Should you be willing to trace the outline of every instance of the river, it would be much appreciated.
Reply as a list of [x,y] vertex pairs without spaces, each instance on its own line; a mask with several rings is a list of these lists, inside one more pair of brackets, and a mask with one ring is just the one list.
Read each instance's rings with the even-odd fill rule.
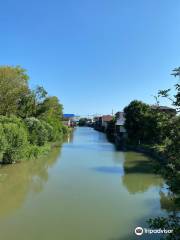
[[[164,181],[160,176],[153,174],[152,165],[153,160],[143,154],[132,152],[125,152],[116,151],[113,145],[107,141],[105,135],[90,128],[83,127],[76,128],[71,139],[63,144],[61,148],[54,148],[52,152],[47,156],[39,159],[12,165],[4,166],[0,168],[0,239],[5,240],[117,240],[136,239],[134,232],[136,226],[146,227],[148,218],[166,214],[163,192]],[[143,239],[152,239],[146,234]]]

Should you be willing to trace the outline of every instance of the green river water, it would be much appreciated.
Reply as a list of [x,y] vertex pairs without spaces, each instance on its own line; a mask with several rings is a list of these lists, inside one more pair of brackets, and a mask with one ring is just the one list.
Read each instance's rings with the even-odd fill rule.
[[[153,174],[152,168],[151,164],[152,160],[143,154],[132,152],[121,152],[116,151],[113,145],[107,141],[105,135],[90,128],[83,127],[81,128],[76,128],[71,139],[63,144],[61,148],[55,148],[47,157],[22,163],[0,167],[0,240],[116,240],[137,239],[134,233],[135,226],[147,227],[146,221],[149,217],[167,214],[163,202],[163,195],[162,190],[164,185],[164,181],[160,176]],[[146,234],[146,236],[141,236],[140,239],[156,239]]]

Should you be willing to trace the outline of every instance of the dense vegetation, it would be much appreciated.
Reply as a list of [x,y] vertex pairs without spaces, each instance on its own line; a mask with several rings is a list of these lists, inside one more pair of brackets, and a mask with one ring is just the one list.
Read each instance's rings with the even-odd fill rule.
[[[132,101],[124,110],[126,119],[125,124],[126,129],[128,134],[127,144],[133,146],[138,146],[146,148],[151,150],[155,152],[164,159],[163,164],[160,165],[159,170],[166,178],[169,189],[167,197],[172,203],[171,213],[168,218],[161,217],[149,220],[150,227],[155,228],[160,228],[173,229],[173,234],[164,237],[164,239],[179,239],[180,233],[180,219],[178,213],[179,208],[180,210],[180,118],[179,114],[175,115],[165,112],[161,111],[158,107],[160,97],[164,97],[169,99],[174,107],[178,113],[180,109],[180,85],[178,82],[175,86],[175,95],[173,96],[170,95],[170,89],[166,90],[159,91],[157,98],[157,107],[155,109],[148,105],[140,101]],[[172,75],[179,76],[180,74],[180,68],[174,70],[174,74]]]
[[1,66],[0,69],[0,162],[5,163],[13,163],[13,162],[31,158],[46,152],[50,150],[50,143],[61,140],[64,134],[68,133],[68,129],[62,123],[62,116],[63,106],[59,102],[58,98],[54,96],[49,96],[43,87],[38,86],[35,90],[31,90],[28,84],[29,77],[24,69],[18,66],[14,67],[10,66]]

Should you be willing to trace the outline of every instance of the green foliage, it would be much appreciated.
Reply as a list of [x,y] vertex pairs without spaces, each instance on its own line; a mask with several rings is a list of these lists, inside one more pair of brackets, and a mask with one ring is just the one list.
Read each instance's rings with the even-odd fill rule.
[[[65,126],[63,126],[62,122],[56,118],[51,117],[47,117],[49,118],[46,118],[46,122],[51,126],[52,126],[53,135],[52,133],[53,138],[52,141],[56,141],[61,140],[63,136],[63,132],[67,131],[64,129],[66,129]],[[41,119],[45,121],[44,117]]]
[[37,115],[36,114],[37,106],[36,101],[36,97],[34,93],[35,92],[30,91],[26,93],[22,93],[19,100],[18,105],[17,111],[17,115],[22,118],[27,118],[33,116]]
[[[162,171],[168,185],[170,195],[173,196],[171,199],[174,203],[174,209],[172,214],[165,218],[161,217],[150,219],[149,222],[150,227],[158,228],[159,227],[164,228],[173,229],[173,234],[164,236],[163,240],[164,239],[168,239],[166,240],[172,239],[174,240],[179,239],[180,233],[180,218],[178,214],[178,210],[180,206],[180,187],[179,189],[180,183],[180,116],[174,116],[173,118],[169,119],[168,123],[164,129],[165,137],[164,142],[162,138],[160,143],[164,145],[163,153],[167,160],[166,164]],[[158,98],[163,97],[171,101],[172,105],[176,108],[176,112],[180,110],[180,85],[178,82],[175,86],[175,94],[171,97],[171,89],[163,90],[158,91]],[[180,67],[173,70],[172,75],[176,76],[180,76]]]
[[[174,85],[175,94],[172,95],[171,93],[171,89],[164,90],[160,90],[158,93],[158,98],[161,97],[165,98],[171,101],[172,105],[177,108],[175,109],[178,111],[180,111],[180,84],[178,83]],[[172,74],[170,75],[174,75],[176,78],[176,76],[180,77],[180,67],[174,69]]]
[[125,123],[125,127],[127,131],[129,139],[134,143],[137,144],[145,139],[145,136],[148,134],[143,130],[146,128],[147,122],[146,120],[150,112],[150,107],[146,104],[143,103],[143,102],[135,100],[136,101],[132,101],[124,110],[126,120]]
[[159,112],[161,111],[151,109],[151,110],[146,120],[147,122],[146,128],[145,130],[147,134],[146,139],[147,144],[148,142],[152,144],[162,144],[165,140],[169,131],[169,124],[171,117],[170,115],[164,112]]
[[58,98],[54,96],[53,97],[49,97],[45,98],[43,102],[40,103],[37,108],[37,116],[41,118],[51,118],[55,119],[55,118],[59,120],[59,122],[62,118],[62,113],[63,107],[59,102]]
[[68,129],[62,125],[62,113],[63,107],[59,102],[58,98],[54,96],[51,97],[47,96],[46,90],[41,86],[37,86],[35,90],[31,90],[28,85],[28,81],[29,77],[24,69],[18,66],[14,67],[10,66],[1,66],[0,69],[0,162],[9,163],[26,158],[36,157],[47,151],[49,148],[48,142],[56,141],[62,139],[63,135],[68,133]]
[[[0,146],[1,157],[1,161],[4,163],[11,163],[18,160],[22,160],[26,157],[26,153],[28,144],[27,136],[27,132],[23,125],[24,124],[20,125],[18,121],[16,122],[18,123],[12,122],[16,119],[14,118],[11,119],[13,120],[6,123],[2,123],[3,121],[0,124],[0,134],[1,132],[0,138],[1,148]],[[1,119],[2,121],[2,116]],[[4,121],[6,118],[5,116],[5,118]]]
[[82,118],[80,119],[79,120],[79,126],[85,126],[87,123],[88,119],[86,118]]
[[16,114],[17,112],[19,101],[20,98],[22,93],[27,93],[28,91],[28,80],[29,78],[25,70],[18,66],[14,67],[8,66],[1,66],[0,69],[0,113],[1,115],[5,115]]
[[65,132],[66,132],[66,128],[63,125],[61,119],[62,121],[62,112],[63,108],[59,101],[57,97],[46,97],[43,102],[41,102],[38,106],[37,113],[37,117],[50,125],[52,128],[51,140],[54,141],[60,140]]
[[25,125],[23,120],[22,119],[17,117],[13,115],[9,116],[10,117],[6,116],[0,116],[0,123],[4,124],[9,123],[11,123],[16,124],[20,129],[20,127],[24,127],[25,129]]
[[29,145],[27,151],[27,158],[30,159],[35,159],[41,156],[42,155],[43,155],[47,154],[50,150],[51,149],[50,144],[46,144],[42,146],[33,145]]
[[153,219],[149,219],[148,223],[149,223],[150,228],[157,229],[161,228],[162,229],[172,230],[174,231],[170,234],[164,234],[161,239],[172,240],[178,240],[180,235],[180,217],[175,214],[172,214],[167,217],[168,218],[162,217],[158,217]]
[[135,100],[130,103],[124,110],[126,119],[125,123],[125,127],[127,131],[128,135],[129,141],[134,144],[161,144],[166,138],[168,131],[168,127],[170,119],[170,116],[164,112],[157,111],[159,110],[157,109],[153,109],[148,105],[140,101]]
[[70,130],[67,126],[63,125],[62,124],[62,129],[63,135],[67,136],[66,135],[70,132]]
[[7,147],[7,143],[5,135],[4,130],[2,123],[0,123],[0,160],[2,160],[3,156],[4,153]]
[[47,91],[41,86],[37,86],[35,90],[34,92],[33,90],[34,96],[35,94],[36,101],[37,103],[41,102],[45,99],[47,95]]
[[25,119],[25,123],[28,129],[29,133],[29,141],[32,145],[36,145],[41,146],[45,144],[48,140],[48,136],[49,138],[51,134],[51,127],[49,126],[47,127],[48,124],[40,120],[33,117],[29,118],[27,118]]
[[165,175],[167,179],[167,182],[171,191],[178,196],[180,196],[180,187],[179,189],[180,183],[180,116],[178,116],[173,118],[169,126],[168,140],[166,146],[165,151],[165,155],[166,155],[168,160],[166,168]]

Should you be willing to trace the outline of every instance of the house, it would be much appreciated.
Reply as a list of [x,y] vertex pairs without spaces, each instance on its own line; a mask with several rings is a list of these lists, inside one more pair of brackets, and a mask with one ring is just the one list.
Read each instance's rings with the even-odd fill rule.
[[117,112],[115,115],[115,121],[116,119],[115,124],[115,129],[116,133],[125,133],[126,131],[125,127],[124,126],[125,121],[124,112]]
[[117,148],[122,149],[124,148],[125,144],[124,144],[127,137],[127,133],[125,127],[124,128],[125,120],[124,112],[117,112],[115,115],[115,126],[114,141]]
[[105,131],[107,130],[108,124],[111,120],[112,122],[113,117],[110,115],[103,115],[100,120],[101,122],[102,130]]
[[176,114],[176,110],[173,108],[172,108],[165,106],[153,105],[152,104],[151,109],[156,110],[162,112],[164,112],[170,115],[175,116]]
[[113,118],[111,115],[102,115],[104,116],[99,116],[94,118],[93,121],[94,123],[93,124],[95,129],[101,131],[105,131],[107,130],[108,124]]
[[95,130],[101,131],[102,126],[102,122],[101,117],[97,116],[98,117],[94,117],[93,121],[93,125]]

